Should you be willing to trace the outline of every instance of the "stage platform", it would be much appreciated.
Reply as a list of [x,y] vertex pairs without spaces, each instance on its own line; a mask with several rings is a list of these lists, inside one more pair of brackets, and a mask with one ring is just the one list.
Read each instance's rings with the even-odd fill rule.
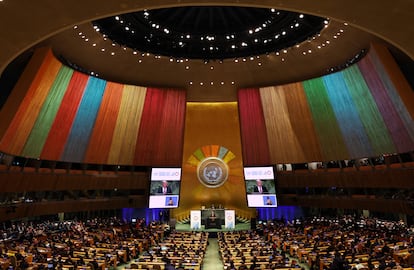
[[[250,223],[236,223],[236,225],[234,229],[227,229],[223,226],[222,225],[222,229],[213,228],[205,229],[205,226],[203,225],[197,231],[213,232],[230,231],[234,231],[247,230],[251,229],[251,227]],[[178,231],[193,231],[190,227],[190,223],[186,223],[182,224],[183,223],[178,223],[175,225],[175,229]]]

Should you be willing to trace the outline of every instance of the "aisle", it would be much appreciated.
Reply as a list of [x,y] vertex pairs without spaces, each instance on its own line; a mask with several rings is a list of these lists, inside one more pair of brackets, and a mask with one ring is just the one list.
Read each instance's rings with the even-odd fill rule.
[[207,247],[203,263],[202,269],[207,270],[223,270],[223,265],[221,260],[220,259],[219,254],[219,250],[217,238],[209,238],[209,244]]

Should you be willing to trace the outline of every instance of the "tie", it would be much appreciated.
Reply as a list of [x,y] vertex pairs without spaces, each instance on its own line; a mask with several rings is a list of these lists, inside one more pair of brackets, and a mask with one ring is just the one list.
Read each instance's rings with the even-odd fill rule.
[[163,191],[163,193],[166,194],[166,188],[164,186]]
[[259,186],[259,193],[262,193],[262,188],[263,187]]

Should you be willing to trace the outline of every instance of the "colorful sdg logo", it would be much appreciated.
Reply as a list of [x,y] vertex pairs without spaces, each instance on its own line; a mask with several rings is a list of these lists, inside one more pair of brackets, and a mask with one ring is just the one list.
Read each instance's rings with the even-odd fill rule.
[[197,167],[197,176],[200,182],[205,186],[211,188],[215,188],[219,187],[225,183],[228,177],[229,173],[228,163],[236,157],[231,151],[226,148],[222,146],[216,145],[208,145],[199,148],[189,157],[188,163],[192,165]]

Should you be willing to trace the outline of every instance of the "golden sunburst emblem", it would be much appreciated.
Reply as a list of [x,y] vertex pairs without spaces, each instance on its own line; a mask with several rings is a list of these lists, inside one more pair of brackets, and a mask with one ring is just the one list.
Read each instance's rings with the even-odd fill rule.
[[200,148],[195,151],[191,156],[187,162],[192,165],[197,167],[197,177],[202,184],[207,187],[212,188],[216,188],[224,184],[228,177],[229,173],[229,169],[227,163],[234,159],[235,155],[231,151],[226,148],[222,146],[214,145],[208,145]]

